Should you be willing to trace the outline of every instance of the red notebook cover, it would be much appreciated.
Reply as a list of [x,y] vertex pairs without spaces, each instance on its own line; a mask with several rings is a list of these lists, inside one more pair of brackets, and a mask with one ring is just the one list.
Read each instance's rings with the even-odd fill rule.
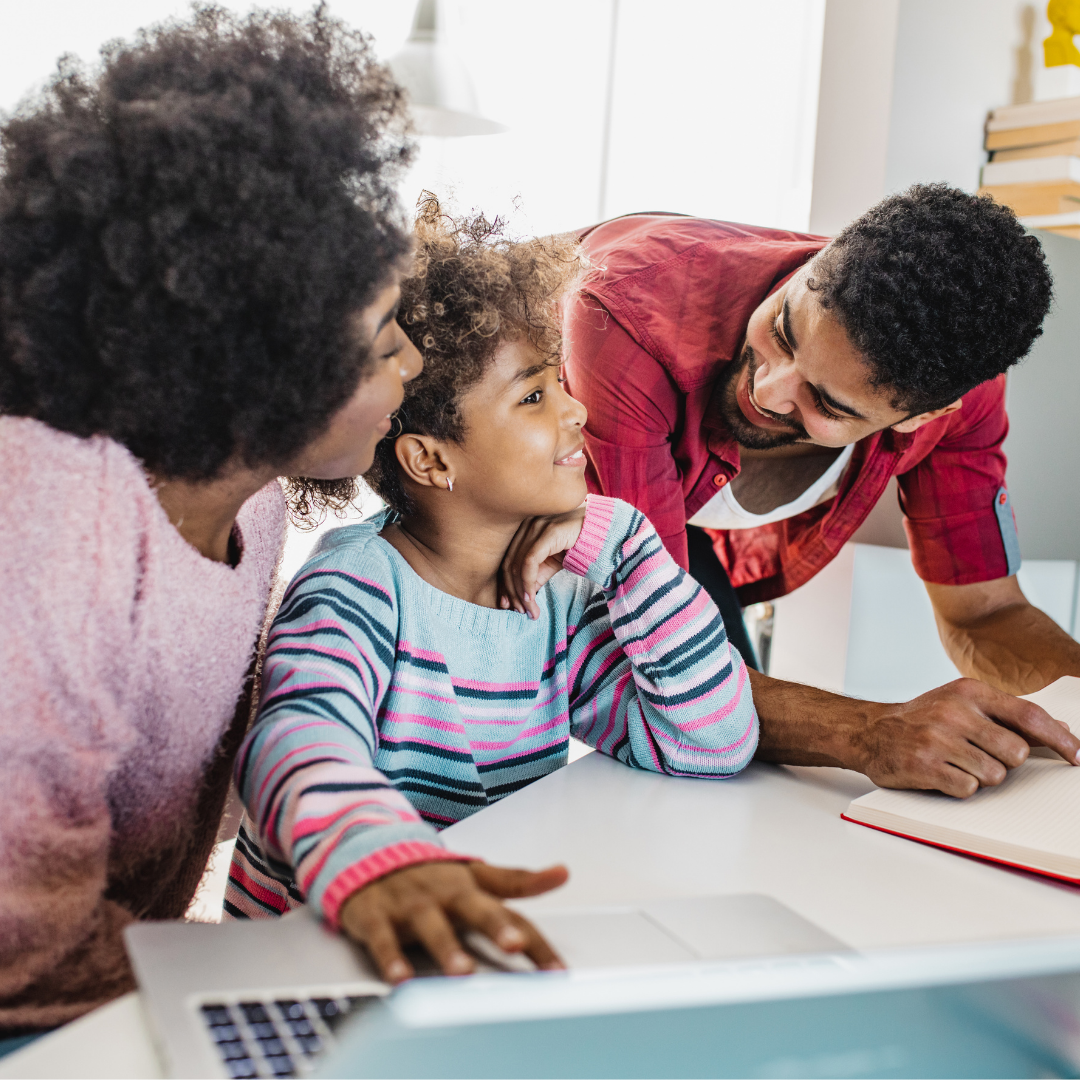
[[849,817],[845,812],[841,816],[843,820],[869,828],[952,852],[968,856],[992,863],[1037,874],[1074,885],[1080,885],[1080,879],[1057,874],[1040,868],[996,858],[988,855],[944,844],[894,830],[888,829]]

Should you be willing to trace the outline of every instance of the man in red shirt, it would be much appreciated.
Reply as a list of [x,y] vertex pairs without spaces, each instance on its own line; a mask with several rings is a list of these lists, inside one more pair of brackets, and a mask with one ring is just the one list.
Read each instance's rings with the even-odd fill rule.
[[961,671],[971,676],[899,706],[862,702],[751,673],[762,733],[758,757],[787,763],[843,765],[864,772],[882,786],[935,788],[960,797],[999,782],[1028,755],[1029,742],[1044,742],[1075,763],[1080,743],[1039,708],[1009,695],[1034,691],[1064,674],[1080,675],[1080,646],[1026,600],[1015,581],[1019,551],[1005,480],[1004,371],[1028,352],[1050,305],[1051,281],[1040,246],[1004,207],[941,185],[920,185],[883,201],[830,242],[821,237],[662,214],[633,215],[601,224],[582,236],[595,270],[566,314],[566,370],[572,394],[586,405],[590,489],[628,500],[648,515],[671,552],[717,599],[733,642],[754,663],[738,606],[785,595],[817,574],[851,537],[896,474],[914,566],[927,585],[946,649]]

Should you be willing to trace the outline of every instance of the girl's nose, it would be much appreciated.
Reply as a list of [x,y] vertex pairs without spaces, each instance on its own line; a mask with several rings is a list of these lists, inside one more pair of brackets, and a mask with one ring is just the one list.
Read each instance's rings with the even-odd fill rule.
[[567,411],[568,422],[572,426],[583,428],[587,420],[588,414],[586,407],[576,399],[567,394],[567,399],[570,405]]

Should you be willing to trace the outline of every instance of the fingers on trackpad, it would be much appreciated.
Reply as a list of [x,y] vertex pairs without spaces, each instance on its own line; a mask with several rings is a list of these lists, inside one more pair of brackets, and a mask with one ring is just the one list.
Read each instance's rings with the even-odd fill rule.
[[634,908],[596,908],[559,911],[532,910],[529,917],[571,968],[629,966],[851,951],[849,946],[772,897],[762,894],[738,894],[659,901]]

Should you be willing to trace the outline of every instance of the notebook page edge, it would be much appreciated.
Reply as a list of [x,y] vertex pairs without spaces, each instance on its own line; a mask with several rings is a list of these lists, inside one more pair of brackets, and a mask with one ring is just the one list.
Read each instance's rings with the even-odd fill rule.
[[1033,870],[1080,883],[1080,860],[1005,842],[898,815],[872,807],[856,807],[854,801],[842,817],[849,820],[876,828],[901,837],[922,840],[935,845]]

